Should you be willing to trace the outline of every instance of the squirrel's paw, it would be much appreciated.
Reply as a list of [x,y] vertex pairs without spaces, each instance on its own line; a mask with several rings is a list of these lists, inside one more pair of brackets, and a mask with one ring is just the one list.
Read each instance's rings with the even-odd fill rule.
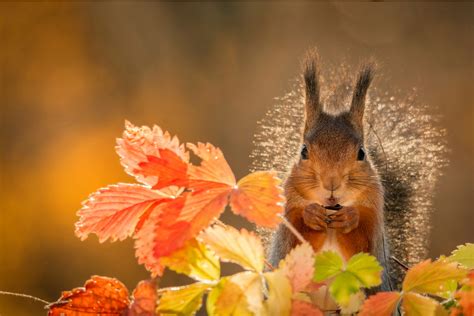
[[315,203],[306,206],[303,212],[303,220],[306,225],[311,228],[315,230],[321,231],[322,230],[326,230],[327,226],[328,219],[326,213],[326,209],[323,207]]
[[359,213],[356,208],[350,207],[344,207],[332,215],[328,215],[331,221],[327,226],[328,228],[339,229],[344,233],[349,233],[358,226],[359,222]]

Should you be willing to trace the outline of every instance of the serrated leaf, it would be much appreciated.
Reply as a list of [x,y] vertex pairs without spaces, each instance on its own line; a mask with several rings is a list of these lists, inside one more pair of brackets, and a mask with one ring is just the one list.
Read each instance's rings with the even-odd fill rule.
[[314,252],[312,246],[306,242],[299,245],[292,249],[288,255],[279,263],[279,267],[285,274],[290,281],[292,288],[292,292],[298,292],[304,290],[310,283],[314,274]]
[[315,264],[314,262],[315,271],[313,280],[317,282],[321,282],[335,276],[341,272],[344,266],[344,263],[342,257],[334,251],[324,251],[324,252],[317,254],[315,258]]
[[[117,139],[116,151],[120,157],[120,161],[127,173],[135,177],[137,181],[150,186],[155,186],[158,182],[164,180],[163,184],[168,181],[165,179],[161,179],[160,174],[147,172],[143,170],[140,164],[147,162],[149,157],[160,158],[165,161],[169,161],[167,157],[161,157],[160,150],[167,150],[174,153],[183,163],[187,164],[189,160],[189,154],[185,149],[184,145],[179,143],[178,137],[170,135],[167,131],[163,131],[160,127],[155,125],[151,128],[147,126],[138,127],[127,121],[126,121],[124,131],[122,137]],[[162,190],[171,195],[176,195],[179,189],[175,187],[169,187]],[[173,163],[167,163],[175,169],[177,164]],[[185,165],[178,163],[181,167],[185,167]]]
[[226,278],[222,284],[222,288],[219,293],[215,302],[214,315],[260,315],[262,311],[263,292],[262,285],[262,280],[259,274],[251,272],[243,272]]
[[144,280],[139,282],[132,294],[133,300],[130,305],[129,310],[127,316],[154,316],[156,308],[157,302],[157,294],[156,283],[151,280]]
[[453,261],[458,263],[462,265],[464,267],[470,269],[474,269],[474,244],[472,243],[466,243],[468,244],[458,246],[456,250],[453,251],[451,256],[447,258],[449,261]]
[[352,315],[358,312],[360,309],[365,299],[365,294],[361,291],[358,292],[350,295],[348,303],[340,306],[342,315]]
[[312,304],[306,301],[298,300],[294,299],[292,300],[291,311],[291,316],[323,316],[323,313],[316,307]]
[[162,203],[170,200],[170,197],[158,191],[151,190],[145,186],[134,184],[119,183],[102,188],[90,195],[88,199],[83,202],[83,206],[76,214],[81,217],[76,224],[76,235],[83,240],[87,238],[89,234],[94,233],[99,237],[99,241],[103,242],[109,239],[112,241],[123,240],[133,234],[145,217]]
[[360,282],[352,273],[344,271],[336,276],[329,286],[329,290],[331,295],[338,304],[342,305],[346,305],[349,303],[351,295],[356,293],[359,291],[361,284]]
[[403,292],[407,292],[411,291],[421,293],[427,293],[435,295],[441,292],[445,292],[447,287],[449,286],[449,282],[453,280],[458,281],[462,279],[466,275],[466,271],[458,268],[456,263],[451,263],[445,260],[440,260],[433,262],[430,260],[426,260],[414,266],[408,270],[402,285]]
[[160,293],[160,297],[157,309],[157,312],[161,315],[194,315],[198,311],[202,304],[203,295],[211,286],[201,283],[195,283],[187,286],[171,288],[166,289],[164,292]]
[[233,227],[227,226],[214,225],[205,230],[199,237],[224,261],[234,262],[245,268],[259,272],[263,272],[264,262],[264,250],[260,239],[255,234],[244,229],[239,231]]
[[413,293],[405,293],[403,296],[402,306],[407,316],[432,316],[436,315],[436,311],[439,304],[434,300],[425,296],[419,294]]
[[281,181],[273,172],[259,171],[250,174],[238,181],[236,189],[232,193],[230,201],[230,205],[233,212],[246,218],[250,221],[260,226],[272,228],[276,227],[282,220],[278,215],[282,215],[284,210],[283,206],[284,198],[282,194],[282,189],[279,185]]
[[381,284],[381,273],[383,269],[380,265],[375,257],[370,255],[366,253],[359,253],[350,258],[346,265],[346,271],[353,273],[357,277],[364,287],[372,287]]
[[184,248],[175,252],[171,255],[167,257],[163,257],[159,260],[161,264],[176,272],[188,275],[190,277],[198,281],[214,281],[219,279],[220,275],[220,267],[219,258],[203,244],[194,239],[193,239],[188,242]]
[[215,311],[215,307],[217,300],[222,292],[223,289],[225,285],[228,281],[228,277],[223,277],[225,278],[221,278],[219,282],[212,289],[208,294],[207,296],[206,303],[206,308],[207,314],[208,316],[212,316],[217,315]]
[[400,299],[401,295],[399,292],[380,292],[371,296],[366,300],[362,306],[359,316],[391,316],[395,310]]
[[268,315],[276,315],[283,316],[290,315],[291,311],[291,295],[292,295],[290,282],[282,270],[274,270],[276,271],[264,273],[264,275],[268,285],[268,297],[264,304],[266,313]]
[[144,264],[147,269],[151,272],[153,277],[162,275],[164,268],[160,261],[160,257],[155,255],[155,248],[158,246],[163,246],[162,252],[167,254],[171,253],[188,239],[188,235],[185,233],[178,234],[174,228],[180,226],[182,230],[186,230],[189,224],[184,222],[177,222],[176,219],[179,215],[179,213],[183,206],[185,199],[185,194],[164,204],[159,205],[156,210],[152,212],[144,223],[142,228],[135,234],[135,254],[140,264]]
[[116,279],[100,276],[92,276],[83,287],[76,288],[70,291],[63,291],[61,297],[55,302],[50,304],[46,307],[48,310],[48,316],[78,315],[93,314],[98,314],[114,316],[120,316],[127,312],[129,305],[129,293],[124,284]]

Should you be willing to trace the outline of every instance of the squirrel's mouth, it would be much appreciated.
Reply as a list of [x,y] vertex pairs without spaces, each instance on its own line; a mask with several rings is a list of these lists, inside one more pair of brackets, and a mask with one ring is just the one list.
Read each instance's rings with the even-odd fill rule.
[[343,207],[339,204],[334,205],[326,206],[323,207],[329,210],[336,210],[336,211],[341,209]]

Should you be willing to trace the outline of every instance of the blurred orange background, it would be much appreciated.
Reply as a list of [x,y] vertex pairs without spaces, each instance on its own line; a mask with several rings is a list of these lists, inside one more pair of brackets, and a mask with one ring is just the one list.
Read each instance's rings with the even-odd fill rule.
[[[131,289],[139,280],[149,277],[145,269],[137,264],[131,241],[100,244],[94,236],[83,242],[74,236],[74,224],[81,201],[98,188],[116,182],[134,182],[123,171],[114,150],[115,138],[121,135],[125,118],[138,125],[155,123],[177,135],[184,141],[208,141],[221,147],[238,178],[248,172],[253,135],[268,106],[291,87],[290,80],[299,74],[299,61],[305,50],[317,44],[323,61],[336,63],[344,58],[353,64],[372,55],[377,59],[395,89],[419,88],[421,100],[443,116],[442,123],[448,130],[451,163],[438,185],[435,207],[430,255],[448,254],[458,244],[474,241],[472,197],[474,180],[473,45],[474,3],[361,3],[353,4],[321,3],[147,3],[101,2],[97,3],[0,3],[0,31],[2,42],[0,50],[1,159],[0,226],[0,290],[27,293],[51,301],[59,297],[60,291],[81,285],[90,276],[94,274],[118,277]],[[42,305],[25,299],[0,296],[0,315],[43,315]],[[175,280],[175,275],[169,273],[162,283],[168,285]],[[242,226],[242,221],[227,214],[226,220]]]

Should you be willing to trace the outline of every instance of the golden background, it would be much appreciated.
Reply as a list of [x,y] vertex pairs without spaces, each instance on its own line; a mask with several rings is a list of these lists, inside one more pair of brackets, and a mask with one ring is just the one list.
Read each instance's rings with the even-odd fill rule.
[[[371,55],[376,58],[395,89],[418,88],[421,100],[443,116],[442,125],[447,128],[451,162],[438,186],[433,223],[431,257],[448,253],[458,244],[474,241],[472,200],[474,176],[473,51],[474,7],[472,3],[368,3],[348,4],[324,3],[250,3],[230,4],[208,3],[103,3],[0,3],[0,103],[1,107],[0,290],[28,293],[53,302],[59,297],[60,291],[82,285],[89,276],[95,274],[118,277],[131,289],[149,274],[135,261],[132,241],[99,244],[95,235],[83,242],[74,236],[75,213],[88,194],[105,185],[120,182],[134,182],[123,171],[114,150],[115,140],[122,132],[125,118],[138,125],[155,123],[179,136],[182,141],[208,141],[222,148],[237,177],[247,174],[257,120],[261,119],[275,96],[280,96],[290,88],[290,80],[299,74],[299,60],[307,48],[317,45],[323,61],[336,63],[344,59],[355,64]],[[0,315],[44,315],[41,304],[24,299],[0,296]],[[170,273],[163,282],[167,286],[176,277]],[[224,220],[242,224],[240,220],[228,215]]]

